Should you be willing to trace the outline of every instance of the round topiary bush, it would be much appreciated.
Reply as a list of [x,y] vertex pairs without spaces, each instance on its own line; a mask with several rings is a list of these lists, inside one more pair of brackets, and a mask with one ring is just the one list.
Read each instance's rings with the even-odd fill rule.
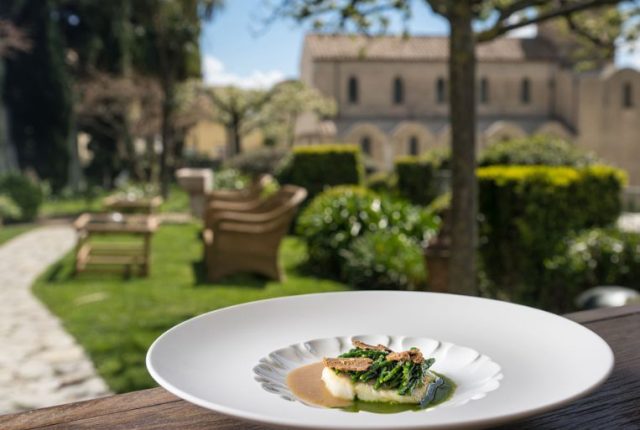
[[426,272],[421,247],[417,241],[401,233],[395,233],[384,230],[368,233],[354,240],[348,249],[341,253],[344,259],[342,274],[346,282],[358,288],[367,289],[382,289],[415,290],[422,288],[426,281]]
[[0,193],[9,197],[18,207],[20,211],[20,217],[15,220],[24,221],[31,221],[35,219],[38,213],[39,208],[44,198],[42,189],[39,185],[27,177],[19,174],[10,174],[0,178]]
[[479,156],[479,166],[508,165],[534,165],[583,167],[596,163],[597,159],[593,155],[580,150],[570,143],[561,139],[540,135],[518,139],[497,142],[489,146]]
[[434,233],[439,221],[437,217],[425,210],[401,201],[395,201],[362,187],[352,186],[342,186],[332,188],[318,195],[302,213],[298,220],[296,232],[307,242],[310,267],[314,271],[326,276],[339,277],[342,270],[343,258],[340,251],[347,250],[353,240],[369,232],[386,230],[393,234],[403,234],[419,242]]

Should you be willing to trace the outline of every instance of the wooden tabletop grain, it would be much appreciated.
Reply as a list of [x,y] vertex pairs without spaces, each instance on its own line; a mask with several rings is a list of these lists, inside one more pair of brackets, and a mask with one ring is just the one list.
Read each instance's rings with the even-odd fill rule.
[[[572,314],[567,317],[586,326],[604,338],[614,350],[616,363],[613,373],[606,383],[594,393],[563,408],[504,427],[499,429],[640,429],[640,304],[621,308],[603,309]],[[131,429],[146,430],[218,430],[265,429],[266,427],[249,424],[190,404],[177,398],[159,387],[152,389],[17,414],[0,416],[0,430],[41,430],[80,429],[109,430]]]

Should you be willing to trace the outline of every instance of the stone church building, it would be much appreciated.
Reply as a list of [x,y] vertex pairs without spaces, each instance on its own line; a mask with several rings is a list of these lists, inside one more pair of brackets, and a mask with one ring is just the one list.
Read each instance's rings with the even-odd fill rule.
[[[301,62],[301,81],[336,100],[338,109],[334,119],[321,121],[310,115],[302,116],[296,127],[296,143],[301,144],[337,141],[359,144],[376,168],[390,170],[396,156],[422,153],[430,148],[443,147],[449,144],[447,69],[448,53],[448,38],[428,36],[404,38],[396,36],[365,37],[361,36],[310,34],[305,38]],[[624,169],[629,173],[631,184],[640,185],[640,72],[632,69],[614,69],[611,65],[595,72],[579,73],[563,67],[557,46],[542,34],[535,38],[502,38],[478,46],[477,91],[478,114],[477,143],[479,150],[495,141],[537,134],[543,134],[565,138],[580,147],[594,152],[607,161]]]

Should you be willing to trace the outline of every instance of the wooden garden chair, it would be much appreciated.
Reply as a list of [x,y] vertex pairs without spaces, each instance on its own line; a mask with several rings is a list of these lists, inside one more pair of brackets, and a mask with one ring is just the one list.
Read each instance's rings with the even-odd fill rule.
[[273,195],[267,198],[260,207],[252,211],[209,210],[203,237],[205,250],[204,255],[208,281],[214,282],[227,275],[242,272],[250,272],[260,274],[272,279],[282,280],[282,271],[278,262],[278,250],[282,239],[287,233],[298,207],[307,196],[307,191],[301,187],[286,185]]

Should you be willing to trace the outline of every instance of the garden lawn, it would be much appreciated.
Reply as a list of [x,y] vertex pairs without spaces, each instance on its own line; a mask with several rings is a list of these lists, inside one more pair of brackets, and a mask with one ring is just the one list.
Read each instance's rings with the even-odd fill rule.
[[303,242],[293,237],[286,238],[281,248],[280,258],[286,271],[286,280],[282,283],[267,281],[248,275],[235,276],[219,284],[204,284],[201,264],[202,246],[198,236],[199,228],[196,224],[162,226],[154,237],[151,276],[146,279],[137,278],[125,279],[121,276],[85,273],[72,277],[73,255],[69,254],[59,263],[51,267],[34,285],[34,292],[56,314],[62,319],[67,330],[81,343],[93,360],[98,371],[114,392],[120,393],[155,386],[145,367],[146,350],[157,336],[172,326],[193,316],[215,309],[250,301],[281,296],[320,292],[348,290],[344,284],[300,275],[297,268],[306,258],[306,250]]
[[28,231],[34,228],[35,226],[31,224],[20,224],[14,225],[4,226],[0,225],[0,245],[19,235]]

